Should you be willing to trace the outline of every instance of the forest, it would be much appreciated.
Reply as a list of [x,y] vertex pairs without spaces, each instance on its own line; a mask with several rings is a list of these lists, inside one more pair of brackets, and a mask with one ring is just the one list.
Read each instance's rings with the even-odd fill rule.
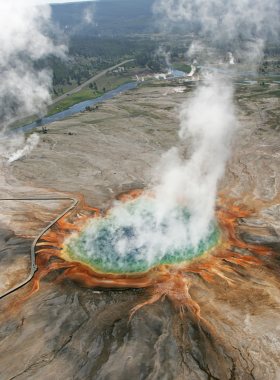
[[125,40],[108,38],[102,38],[91,36],[71,36],[69,44],[69,57],[68,61],[63,61],[56,57],[52,57],[43,63],[37,63],[38,68],[45,64],[53,71],[53,91],[56,96],[58,91],[62,93],[66,90],[61,91],[65,85],[68,85],[67,92],[73,86],[79,85],[98,73],[127,59],[136,58],[136,66],[143,67],[147,66],[155,71],[160,70],[160,64],[157,58],[154,54],[156,50],[156,43],[150,40],[139,40],[134,39],[130,40],[126,39]]
[[83,2],[60,4],[52,4],[52,15],[53,21],[59,25],[59,27],[69,34],[77,34],[99,36],[103,36],[130,35],[139,33],[152,32],[155,28],[152,10],[153,0],[109,0],[111,1]]

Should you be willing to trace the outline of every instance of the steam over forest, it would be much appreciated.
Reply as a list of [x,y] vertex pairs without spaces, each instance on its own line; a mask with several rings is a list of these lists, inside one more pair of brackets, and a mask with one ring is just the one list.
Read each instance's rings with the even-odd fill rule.
[[[69,61],[64,62],[57,58],[49,58],[47,62],[36,62],[38,69],[47,64],[53,71],[53,91],[55,95],[65,92],[65,85],[80,84],[97,73],[116,64],[128,59],[135,58],[134,67],[147,68],[156,72],[162,68],[166,67],[166,60],[164,55],[158,51],[159,46],[163,47],[164,54],[168,54],[168,61],[176,68],[181,68],[187,58],[184,54],[192,42],[201,31],[201,26],[199,22],[178,23],[165,33],[156,22],[152,10],[153,0],[105,0],[96,2],[83,2],[60,4],[52,4],[52,18],[54,23],[68,35]],[[265,57],[259,68],[260,73],[274,72],[280,68],[280,44],[274,37],[264,49]],[[228,51],[235,51],[234,43],[230,46],[219,42],[218,48],[225,61],[228,59]],[[236,45],[241,46],[242,32]],[[212,37],[208,35],[204,36],[207,40]]]

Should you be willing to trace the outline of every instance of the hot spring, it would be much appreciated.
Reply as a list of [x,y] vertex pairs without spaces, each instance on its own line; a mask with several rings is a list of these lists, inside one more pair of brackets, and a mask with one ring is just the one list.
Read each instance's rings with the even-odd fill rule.
[[214,220],[209,224],[208,233],[198,243],[194,244],[190,232],[191,215],[185,205],[178,204],[166,205],[156,199],[142,197],[123,203],[119,202],[115,207],[109,210],[105,217],[91,218],[81,232],[73,234],[64,242],[64,256],[71,260],[76,260],[89,265],[100,272],[111,273],[130,273],[146,271],[158,264],[176,264],[190,260],[201,255],[217,244],[220,234],[218,227]]

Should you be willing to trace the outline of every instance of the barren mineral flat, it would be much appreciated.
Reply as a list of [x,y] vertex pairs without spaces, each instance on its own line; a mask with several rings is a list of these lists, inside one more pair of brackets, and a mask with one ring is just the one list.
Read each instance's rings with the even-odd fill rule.
[[[233,142],[232,153],[224,178],[219,184],[217,204],[223,199],[234,207],[240,206],[251,213],[234,221],[236,235],[241,243],[230,247],[231,261],[225,258],[210,281],[198,273],[190,272],[190,296],[200,308],[200,318],[194,318],[188,310],[181,316],[168,297],[140,308],[128,322],[132,308],[149,300],[149,295],[145,290],[101,291],[78,286],[62,275],[65,269],[59,267],[42,277],[36,292],[26,296],[34,286],[34,279],[22,288],[0,300],[3,316],[0,325],[0,379],[64,379],[123,379],[280,379],[279,274],[280,233],[279,198],[280,138],[276,127],[271,128],[279,112],[279,101],[267,91],[264,96],[250,97],[249,89],[237,91],[240,127]],[[177,109],[184,100],[192,97],[191,86],[182,92],[175,90],[180,84],[177,79],[159,83],[144,83],[101,104],[97,111],[81,113],[64,120],[50,124],[48,134],[40,134],[40,143],[29,155],[8,165],[2,160],[1,198],[38,197],[75,197],[80,201],[73,213],[73,217],[83,211],[82,195],[87,205],[106,211],[118,194],[135,189],[147,189],[158,182],[157,166],[162,154],[177,145],[183,157],[188,157],[190,142],[182,144],[178,137],[179,122]],[[6,290],[22,280],[30,271],[29,248],[34,237],[72,203],[66,201],[14,201],[0,202],[1,217],[0,252],[1,283]],[[255,258],[250,265],[245,264],[247,256]]]

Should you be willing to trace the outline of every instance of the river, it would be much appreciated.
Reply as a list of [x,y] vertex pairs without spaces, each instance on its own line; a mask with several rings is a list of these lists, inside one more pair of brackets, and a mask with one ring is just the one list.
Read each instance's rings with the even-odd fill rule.
[[[53,122],[61,120],[65,118],[73,115],[85,110],[88,105],[90,107],[96,104],[115,97],[115,96],[124,91],[129,90],[137,86],[141,82],[134,81],[136,82],[130,82],[120,86],[116,89],[109,91],[105,93],[101,96],[97,98],[90,100],[84,101],[76,104],[72,106],[66,110],[53,115],[44,117],[39,121],[8,131],[6,131],[2,137],[7,138],[15,137],[16,135],[24,133],[36,127],[44,126]],[[167,78],[169,79],[183,76],[185,73],[181,71],[175,70],[171,70],[173,75],[174,76]]]

